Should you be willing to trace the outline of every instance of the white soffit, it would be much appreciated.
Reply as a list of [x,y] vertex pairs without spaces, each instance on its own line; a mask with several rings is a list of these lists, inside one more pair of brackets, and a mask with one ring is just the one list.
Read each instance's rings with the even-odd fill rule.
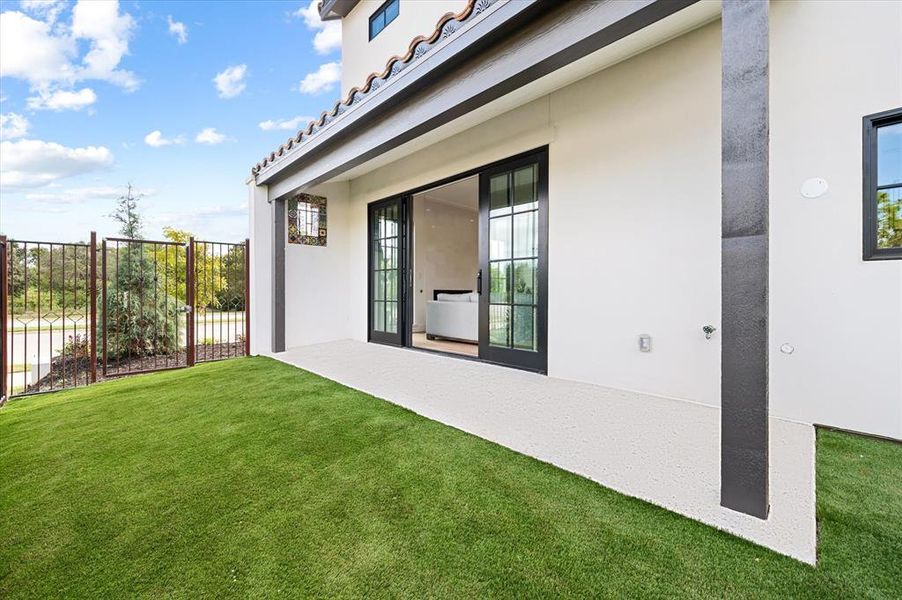
[[419,151],[434,144],[557,90],[714,21],[721,16],[721,0],[702,0],[658,22],[526,85],[484,106],[376,157],[341,174],[330,181],[345,181],[353,179]]

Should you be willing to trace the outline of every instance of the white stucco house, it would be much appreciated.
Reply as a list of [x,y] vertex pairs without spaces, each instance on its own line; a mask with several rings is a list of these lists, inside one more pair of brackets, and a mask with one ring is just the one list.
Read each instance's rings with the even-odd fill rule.
[[527,0],[323,0],[321,18],[342,21],[342,92],[340,101],[253,167],[250,180],[252,352],[277,357],[807,562],[816,561],[815,431],[821,425],[902,440],[902,47],[902,3],[885,1],[629,0],[550,2]]

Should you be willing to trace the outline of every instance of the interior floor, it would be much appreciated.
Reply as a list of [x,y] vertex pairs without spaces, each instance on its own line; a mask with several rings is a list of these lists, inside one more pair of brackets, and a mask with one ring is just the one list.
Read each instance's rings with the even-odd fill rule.
[[474,357],[478,357],[478,345],[474,343],[445,340],[440,338],[432,340],[427,339],[426,333],[412,333],[412,347],[465,355]]

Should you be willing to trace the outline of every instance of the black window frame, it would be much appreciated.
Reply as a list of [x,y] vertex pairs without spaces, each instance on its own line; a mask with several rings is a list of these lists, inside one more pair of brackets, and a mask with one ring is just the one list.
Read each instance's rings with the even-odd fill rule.
[[877,228],[878,224],[877,203],[877,194],[881,189],[902,188],[902,183],[878,186],[878,137],[877,130],[882,127],[902,123],[902,107],[864,116],[863,119],[863,259],[867,261],[876,260],[902,259],[902,247],[894,248],[877,248]]
[[[369,17],[368,28],[369,41],[372,41],[377,36],[392,22],[400,15],[400,0],[387,0]],[[390,21],[385,21],[385,16],[387,9],[391,4],[397,4],[397,11]],[[373,22],[382,17],[382,26],[374,35],[373,31]]]

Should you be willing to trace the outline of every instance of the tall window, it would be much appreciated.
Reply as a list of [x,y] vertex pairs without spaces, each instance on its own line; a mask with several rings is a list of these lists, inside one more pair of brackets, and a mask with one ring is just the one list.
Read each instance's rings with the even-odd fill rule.
[[902,258],[902,108],[864,117],[864,169],[864,260]]
[[369,39],[372,40],[390,23],[398,16],[400,0],[387,0],[376,12],[372,14],[369,20]]

